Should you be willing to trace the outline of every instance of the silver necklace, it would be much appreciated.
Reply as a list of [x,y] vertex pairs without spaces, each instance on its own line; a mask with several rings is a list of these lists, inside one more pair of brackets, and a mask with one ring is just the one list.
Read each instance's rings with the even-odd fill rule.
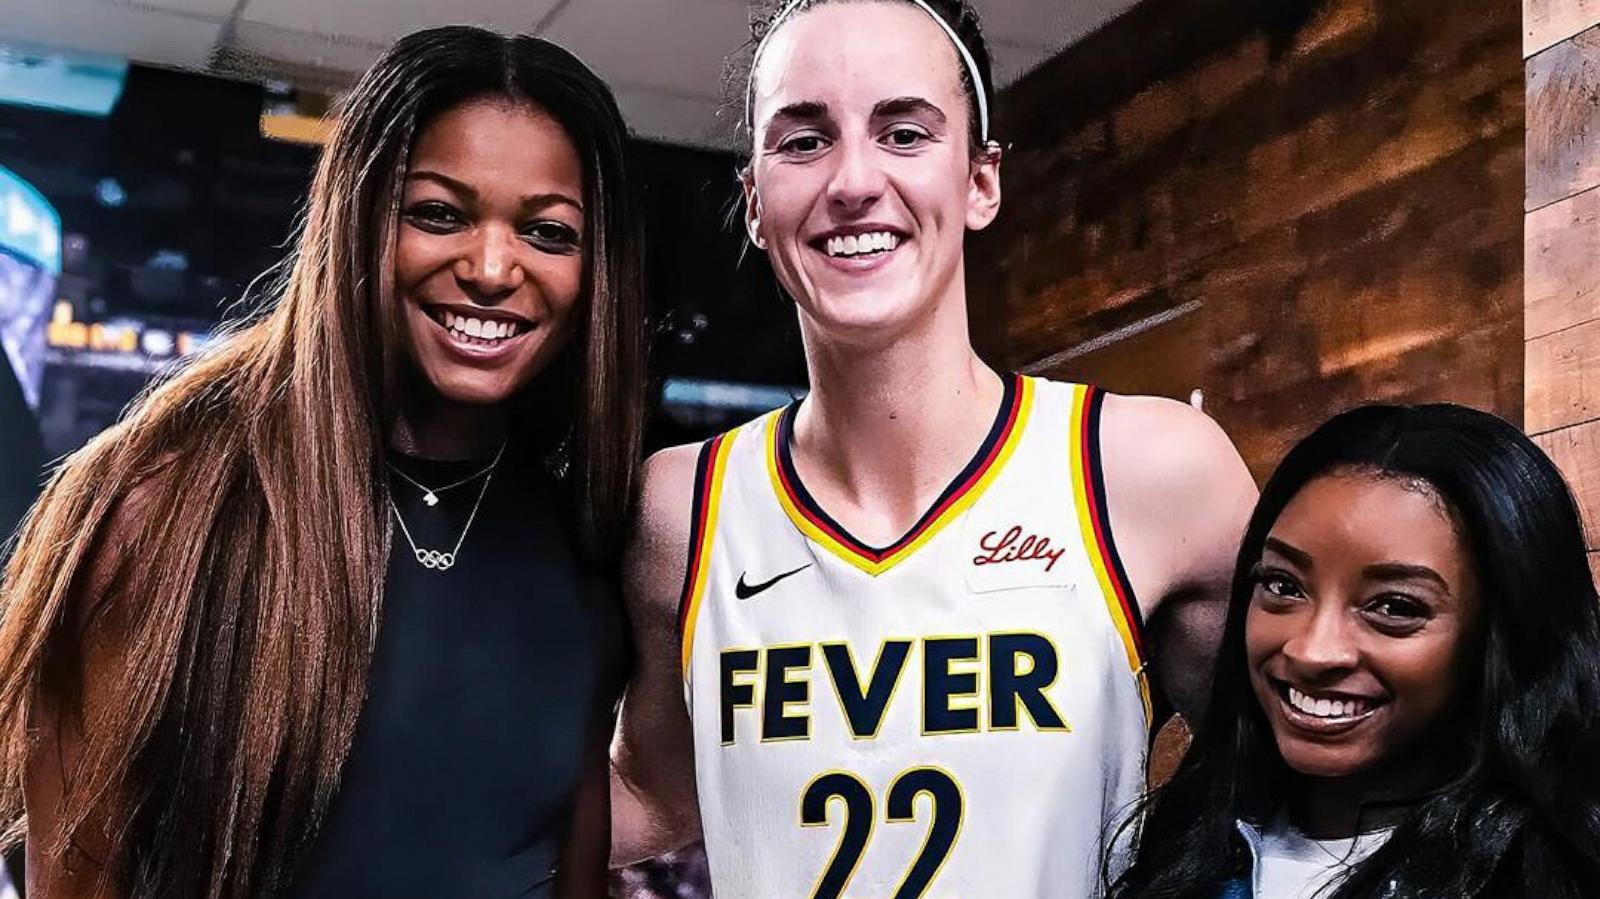
[[436,488],[431,488],[408,475],[392,463],[388,463],[389,467],[392,472],[424,493],[423,500],[429,507],[435,506],[439,501],[438,494],[463,485],[490,472],[498,462],[500,457],[499,452],[504,450],[505,442],[489,465],[472,474],[446,485]]
[[448,551],[419,547],[411,535],[403,517],[394,503],[392,496],[388,498],[391,509],[418,563],[429,569],[443,571],[452,568],[456,562],[459,552],[481,506],[496,467],[505,448],[504,443],[487,469],[479,474],[486,474],[478,497],[460,534],[452,549]]

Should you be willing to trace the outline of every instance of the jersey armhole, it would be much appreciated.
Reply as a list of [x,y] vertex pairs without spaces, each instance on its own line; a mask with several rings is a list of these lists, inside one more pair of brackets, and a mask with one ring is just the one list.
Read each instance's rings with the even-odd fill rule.
[[691,656],[696,618],[705,589],[727,454],[737,432],[728,432],[703,442],[696,464],[688,555],[677,611],[678,633],[681,644],[683,673],[687,677]]
[[1073,476],[1080,526],[1091,566],[1102,590],[1112,622],[1122,638],[1129,666],[1137,680],[1149,721],[1154,719],[1148,682],[1144,624],[1135,594],[1116,546],[1107,499],[1102,459],[1101,422],[1106,394],[1098,388],[1086,385],[1076,388],[1073,400]]

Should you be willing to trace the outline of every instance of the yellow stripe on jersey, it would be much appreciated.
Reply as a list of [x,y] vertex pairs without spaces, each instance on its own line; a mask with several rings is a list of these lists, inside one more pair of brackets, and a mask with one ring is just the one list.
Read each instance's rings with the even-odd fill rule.
[[727,459],[739,431],[735,430],[715,438],[709,447],[707,469],[696,478],[695,516],[691,531],[692,542],[684,596],[680,601],[681,607],[682,662],[685,678],[689,671],[697,616],[706,587]]
[[[1111,619],[1122,641],[1129,666],[1136,679],[1148,722],[1153,720],[1152,701],[1136,625],[1124,603],[1124,597],[1131,597],[1131,592],[1125,589],[1119,593],[1115,579],[1117,575],[1096,528],[1095,486],[1092,482],[1090,455],[1098,435],[1091,426],[1090,409],[1093,388],[1082,385],[1073,385],[1070,421],[1070,469],[1077,516],[1087,555]],[[1103,524],[1104,520],[1105,509],[1099,509]]]

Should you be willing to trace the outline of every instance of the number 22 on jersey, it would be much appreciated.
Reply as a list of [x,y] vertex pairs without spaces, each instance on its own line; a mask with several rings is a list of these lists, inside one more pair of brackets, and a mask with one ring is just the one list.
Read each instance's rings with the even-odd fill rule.
[[[886,794],[884,825],[915,825],[917,800],[926,796],[932,813],[921,849],[909,863],[892,899],[919,899],[930,886],[959,838],[965,804],[959,785],[949,773],[936,767],[915,767],[903,772],[892,781]],[[842,835],[810,895],[814,899],[840,899],[869,846],[877,818],[872,790],[858,777],[848,772],[833,771],[818,775],[807,786],[800,799],[800,824],[805,827],[829,826],[829,807],[837,800],[842,806]]]

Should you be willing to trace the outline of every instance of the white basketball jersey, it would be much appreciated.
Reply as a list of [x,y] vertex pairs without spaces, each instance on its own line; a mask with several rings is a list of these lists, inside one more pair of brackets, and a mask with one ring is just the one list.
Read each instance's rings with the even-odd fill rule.
[[700,809],[714,892],[719,899],[962,897],[966,899],[1074,899],[1099,895],[1106,846],[1144,786],[1149,710],[1136,610],[1107,525],[1096,432],[1102,395],[1088,387],[1008,375],[1002,407],[981,450],[910,532],[888,548],[864,546],[816,505],[799,480],[788,451],[795,406],[769,414],[706,443],[697,474],[691,553],[681,612],[686,690],[694,732]]

